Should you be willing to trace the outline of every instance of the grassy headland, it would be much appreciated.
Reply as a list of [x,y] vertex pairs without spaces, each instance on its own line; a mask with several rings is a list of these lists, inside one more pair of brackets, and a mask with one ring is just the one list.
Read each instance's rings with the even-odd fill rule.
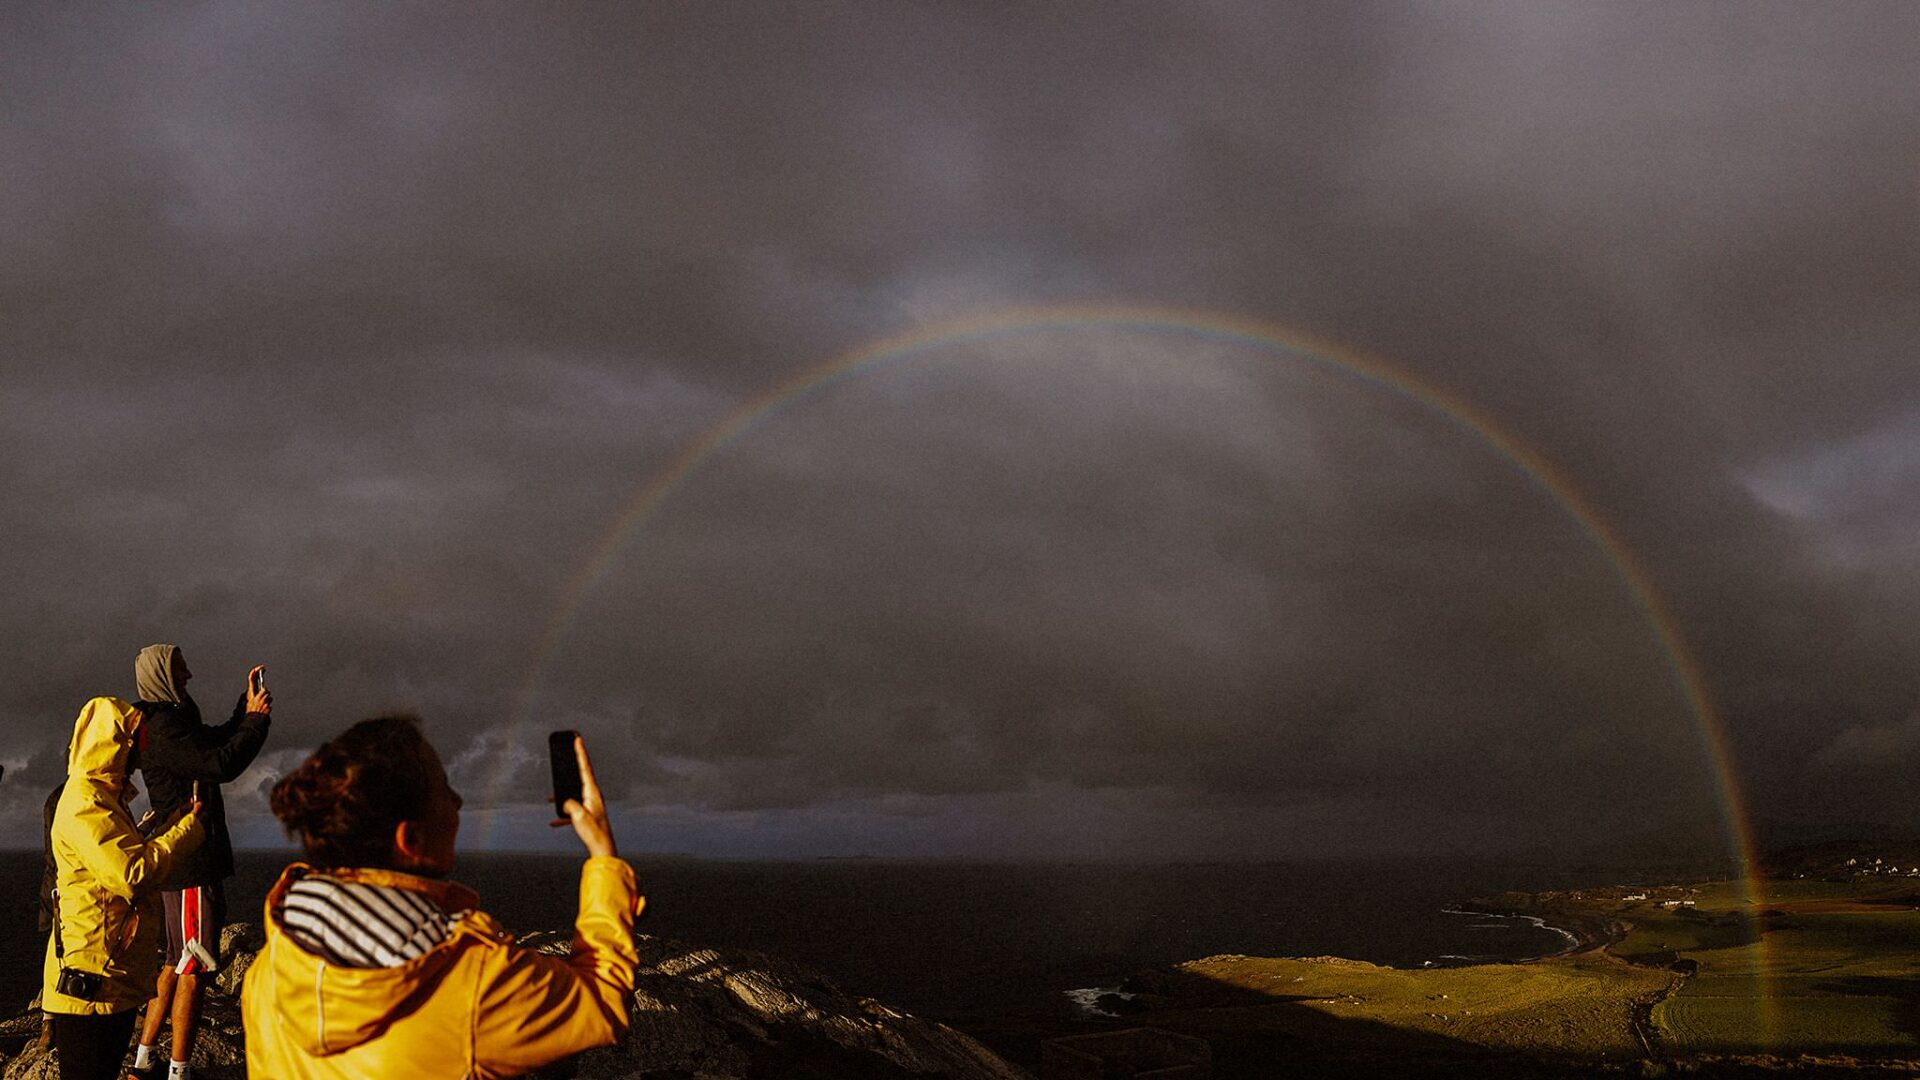
[[1525,963],[1405,970],[1340,959],[1215,956],[1134,977],[1120,1023],[1160,1027],[1206,1038],[1215,1047],[1217,1076],[1360,1076],[1386,1068],[1406,1076],[1777,1075],[1782,1071],[1847,1075],[1911,1075],[1920,1062],[1920,885],[1863,876],[1847,881],[1766,881],[1751,900],[1738,882],[1596,889],[1479,898],[1467,908],[1534,916],[1573,933],[1579,941],[1565,952]]

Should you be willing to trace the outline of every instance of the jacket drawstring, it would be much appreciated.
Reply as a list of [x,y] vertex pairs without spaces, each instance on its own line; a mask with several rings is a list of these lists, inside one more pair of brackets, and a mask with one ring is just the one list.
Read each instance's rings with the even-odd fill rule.
[[330,1053],[325,1033],[326,1027],[322,981],[327,964],[322,961],[317,963],[315,973],[315,996],[317,1019],[318,1021],[316,1031],[322,1054]]

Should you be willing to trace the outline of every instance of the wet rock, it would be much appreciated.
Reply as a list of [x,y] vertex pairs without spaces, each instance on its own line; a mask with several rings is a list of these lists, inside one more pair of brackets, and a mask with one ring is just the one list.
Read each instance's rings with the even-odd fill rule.
[[639,960],[630,1034],[620,1045],[587,1052],[569,1063],[575,1076],[587,1080],[637,1077],[718,1080],[760,1078],[858,1080],[868,1077],[937,1077],[952,1080],[1023,1080],[1027,1076],[964,1034],[845,991],[819,973],[762,953],[698,948],[666,939],[638,936]]

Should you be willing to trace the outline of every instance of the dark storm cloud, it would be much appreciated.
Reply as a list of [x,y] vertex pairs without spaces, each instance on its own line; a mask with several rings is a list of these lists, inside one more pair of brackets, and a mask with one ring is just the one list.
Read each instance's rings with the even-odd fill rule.
[[1060,329],[955,344],[796,401],[714,455],[631,537],[536,672],[555,610],[640,486],[705,431],[795,372],[888,334],[1011,305],[1103,302],[1202,307],[1288,324],[1373,352],[1476,407],[1562,468],[1648,568],[1704,662],[1745,772],[1774,808],[1904,745],[1916,694],[1915,380],[1920,54],[1907,8],[1150,5],[1012,12],[988,5],[327,7],[207,4],[165,12],[46,6],[9,12],[0,68],[0,366],[0,510],[10,522],[3,631],[20,673],[0,737],[12,813],[23,822],[86,695],[128,691],[131,654],[150,640],[180,641],[211,713],[255,658],[272,662],[283,718],[235,813],[260,814],[259,788],[327,732],[379,708],[421,710],[478,814],[540,797],[539,728],[582,726],[641,826],[697,849],[962,851],[1271,854],[1337,845],[1475,844],[1711,812],[1704,750],[1649,628],[1593,539],[1508,460],[1428,405],[1258,349],[1160,332]]

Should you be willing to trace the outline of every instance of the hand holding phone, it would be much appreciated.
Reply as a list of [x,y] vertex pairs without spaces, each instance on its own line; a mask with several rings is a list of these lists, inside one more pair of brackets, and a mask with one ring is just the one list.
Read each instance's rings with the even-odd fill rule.
[[267,687],[264,674],[266,665],[257,665],[248,672],[246,712],[271,713],[271,695]]
[[603,799],[582,739],[575,731],[556,731],[549,735],[549,752],[556,810],[561,816],[550,823],[555,827],[571,824],[591,856],[613,856],[617,851]]
[[549,761],[554,804],[557,811],[564,814],[567,801],[579,801],[584,793],[575,745],[579,738],[577,730],[553,731],[549,736]]

